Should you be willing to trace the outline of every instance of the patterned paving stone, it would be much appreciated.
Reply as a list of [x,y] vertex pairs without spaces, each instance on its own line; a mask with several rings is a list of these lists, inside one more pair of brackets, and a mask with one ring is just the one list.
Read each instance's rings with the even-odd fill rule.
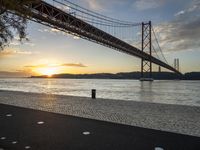
[[69,115],[100,120],[117,123],[136,126],[178,133],[196,136],[200,136],[200,107],[190,106],[172,105],[153,103],[142,102],[128,101],[105,99],[96,99],[94,100],[90,98],[82,97],[66,96],[46,94],[41,94],[21,92],[9,91],[0,91],[0,103],[5,104],[40,110],[57,113]]

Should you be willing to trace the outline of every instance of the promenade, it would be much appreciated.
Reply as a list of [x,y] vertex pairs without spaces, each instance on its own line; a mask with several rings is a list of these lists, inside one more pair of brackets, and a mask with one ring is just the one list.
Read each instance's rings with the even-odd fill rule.
[[193,150],[200,149],[200,107],[160,104],[141,102],[101,99],[94,99],[82,97],[65,96],[46,94],[26,93],[22,92],[4,91],[0,91],[0,134],[1,138],[0,143],[3,149],[13,149],[14,144],[12,142],[18,141],[19,143],[18,147],[14,147],[14,149],[21,149],[22,147],[26,149],[41,149],[43,150],[52,148],[61,150],[66,148],[69,149],[86,149],[90,150],[99,149],[133,149],[134,145],[136,150],[151,149],[158,147],[163,147],[164,149],[177,150]]

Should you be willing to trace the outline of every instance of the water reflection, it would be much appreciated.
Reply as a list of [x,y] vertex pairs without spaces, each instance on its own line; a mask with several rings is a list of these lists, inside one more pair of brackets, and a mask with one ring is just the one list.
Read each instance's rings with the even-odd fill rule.
[[153,102],[154,98],[154,94],[155,95],[152,89],[153,84],[154,83],[150,81],[146,81],[144,82],[140,82],[140,92],[139,99],[143,99],[143,101],[149,102]]
[[[67,95],[91,97],[91,89],[97,89],[97,98],[101,98],[118,99],[126,100],[141,101],[163,103],[175,104],[188,105],[196,105],[200,106],[199,98],[200,94],[199,90],[200,88],[200,81],[162,81],[146,82],[142,82],[135,80],[100,80],[92,79],[94,80],[86,79],[37,79],[23,78],[19,79],[11,78],[7,79],[3,78],[5,79],[0,79],[0,90],[7,90],[20,91],[42,93],[54,94]],[[51,95],[47,95],[52,99],[55,98]],[[45,103],[45,101],[41,101],[41,103]],[[48,105],[55,105],[52,103]]]

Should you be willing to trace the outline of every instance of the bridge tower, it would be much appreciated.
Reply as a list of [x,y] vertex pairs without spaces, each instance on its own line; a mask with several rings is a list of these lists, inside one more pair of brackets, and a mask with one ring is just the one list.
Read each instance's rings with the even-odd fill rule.
[[179,63],[179,59],[177,58],[175,58],[174,61],[174,68],[178,71],[180,71]]
[[139,80],[144,81],[150,81],[154,80],[152,78],[152,63],[151,59],[152,53],[152,40],[151,36],[152,36],[151,32],[152,30],[152,26],[151,21],[150,21],[146,23],[142,23],[142,43],[141,48],[142,52],[147,52],[145,53],[149,54],[149,60],[145,60],[143,57],[141,60],[141,79]]
[[161,72],[161,66],[158,66],[158,72]]

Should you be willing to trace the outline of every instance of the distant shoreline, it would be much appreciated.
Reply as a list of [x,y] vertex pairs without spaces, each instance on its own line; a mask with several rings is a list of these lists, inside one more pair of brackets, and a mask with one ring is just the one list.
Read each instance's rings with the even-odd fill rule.
[[[117,74],[109,73],[105,73],[87,74],[55,74],[49,77],[50,76],[45,75],[37,76],[32,76],[28,78],[53,78],[70,79],[116,79],[139,80],[141,76],[141,73],[139,72],[123,72],[121,73],[115,73]],[[152,72],[152,75],[153,79],[158,80],[200,80],[200,72],[194,72],[186,73],[181,76],[177,74],[170,72]],[[148,77],[148,74],[146,73],[143,74],[145,75],[143,76]]]

